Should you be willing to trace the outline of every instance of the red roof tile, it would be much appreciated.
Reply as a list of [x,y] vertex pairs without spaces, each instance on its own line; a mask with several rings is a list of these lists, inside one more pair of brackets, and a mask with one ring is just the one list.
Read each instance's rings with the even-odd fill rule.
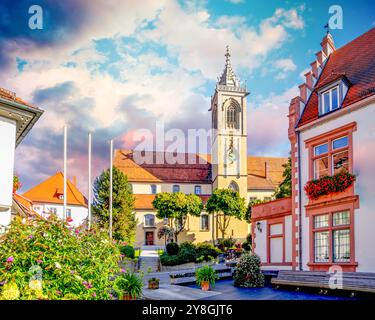
[[[344,75],[350,83],[348,92],[343,103],[342,107],[345,107],[375,94],[375,27],[364,34],[338,49],[330,55],[326,64],[316,85],[315,90],[333,82]],[[317,119],[319,115],[318,106],[318,96],[316,90],[311,95],[302,115],[298,125],[299,127],[304,125]]]
[[[185,183],[194,183],[211,184],[211,159],[210,155],[182,154],[178,154],[186,164],[169,164],[164,161],[160,164],[156,164],[156,157],[162,157],[168,153],[156,152],[148,152],[144,156],[150,156],[153,160],[151,164],[136,164],[136,156],[134,152],[125,150],[116,150],[114,161],[114,165],[124,173],[128,178],[128,182],[144,182]],[[287,162],[287,158],[261,157],[250,156],[247,158],[248,174],[248,189],[273,190],[283,179],[282,175],[284,170],[282,165]],[[267,172],[268,176],[266,178],[266,164],[268,168]]]

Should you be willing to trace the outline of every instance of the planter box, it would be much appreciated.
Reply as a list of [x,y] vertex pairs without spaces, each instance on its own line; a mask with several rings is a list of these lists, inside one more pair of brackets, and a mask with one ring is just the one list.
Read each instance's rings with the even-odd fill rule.
[[188,269],[194,269],[199,268],[203,266],[211,266],[217,264],[217,262],[215,261],[209,261],[211,262],[193,263],[194,262],[173,266],[165,266],[161,265],[161,272],[170,271],[176,271]]

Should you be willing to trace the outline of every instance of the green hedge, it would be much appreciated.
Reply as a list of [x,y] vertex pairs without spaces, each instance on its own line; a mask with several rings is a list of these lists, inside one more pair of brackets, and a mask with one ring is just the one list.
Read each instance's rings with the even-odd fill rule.
[[168,254],[168,252],[164,252],[160,257],[160,261],[162,265],[168,266],[172,266],[192,262],[197,262],[208,261],[213,258],[215,258],[222,252],[210,244],[203,243],[196,245],[191,242],[183,242],[180,246],[177,254]]

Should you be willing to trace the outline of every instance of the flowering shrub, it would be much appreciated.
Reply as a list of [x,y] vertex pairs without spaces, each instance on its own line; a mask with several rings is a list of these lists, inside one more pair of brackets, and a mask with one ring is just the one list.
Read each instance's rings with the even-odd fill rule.
[[319,179],[312,180],[307,183],[304,188],[306,193],[310,200],[314,200],[319,198],[320,196],[343,191],[352,185],[355,180],[355,176],[347,172],[343,172],[333,175],[335,176],[326,176]]
[[235,270],[234,279],[234,285],[241,287],[264,287],[264,276],[261,271],[260,266],[261,262],[259,256],[254,254],[246,253],[241,256]]
[[19,189],[20,189],[22,185],[18,176],[16,175],[14,175],[13,178],[13,193],[14,193]]
[[117,245],[109,240],[106,234],[94,228],[90,231],[70,228],[68,224],[52,216],[47,220],[36,218],[32,220],[22,221],[19,217],[14,220],[9,231],[0,238],[0,299],[110,299],[112,287],[111,277],[118,271],[118,263],[121,256]]

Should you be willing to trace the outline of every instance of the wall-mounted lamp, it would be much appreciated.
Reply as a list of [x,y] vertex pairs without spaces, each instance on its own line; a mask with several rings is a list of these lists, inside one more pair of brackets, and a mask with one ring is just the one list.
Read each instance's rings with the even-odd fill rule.
[[262,232],[262,226],[260,221],[259,220],[256,224],[257,230],[260,232]]

